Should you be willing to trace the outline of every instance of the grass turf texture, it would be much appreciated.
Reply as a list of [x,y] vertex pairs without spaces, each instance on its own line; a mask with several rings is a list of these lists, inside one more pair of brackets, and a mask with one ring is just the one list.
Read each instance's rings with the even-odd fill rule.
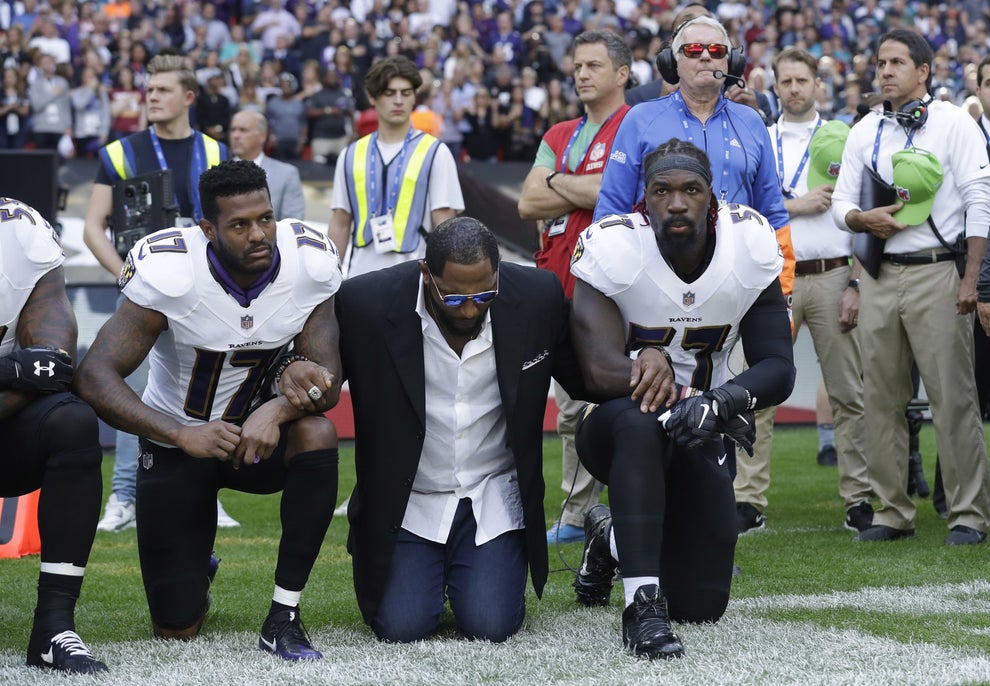
[[[448,613],[439,637],[414,645],[381,645],[362,623],[353,597],[350,560],[344,548],[347,528],[345,518],[335,518],[302,602],[303,616],[316,645],[327,656],[321,663],[287,664],[257,650],[257,633],[269,605],[278,532],[278,496],[253,496],[223,490],[220,498],[242,527],[219,531],[216,548],[223,561],[213,589],[213,605],[200,638],[187,643],[152,641],[137,558],[134,530],[97,536],[77,614],[77,628],[97,656],[107,662],[112,672],[104,677],[69,677],[56,683],[153,684],[474,684],[483,683],[662,684],[990,684],[990,546],[944,547],[947,531],[928,500],[918,500],[917,539],[891,543],[857,544],[842,526],[844,511],[836,494],[837,470],[815,464],[817,440],[813,429],[778,428],[775,435],[768,526],[739,539],[736,562],[743,568],[724,619],[715,626],[678,625],[688,657],[672,663],[651,663],[626,656],[621,649],[621,585],[617,585],[610,608],[585,609],[576,605],[570,585],[573,575],[551,548],[551,577],[541,602],[530,592],[524,629],[502,646],[458,640]],[[0,684],[49,684],[56,676],[23,666],[35,594],[38,557],[0,561]],[[548,519],[554,520],[561,502],[559,440],[549,435],[545,443]],[[934,431],[926,425],[921,436],[927,476],[934,481]],[[342,449],[340,500],[353,484],[353,450]],[[562,558],[573,568],[579,563],[581,545],[562,546]],[[104,466],[106,494],[113,461],[109,454]]]

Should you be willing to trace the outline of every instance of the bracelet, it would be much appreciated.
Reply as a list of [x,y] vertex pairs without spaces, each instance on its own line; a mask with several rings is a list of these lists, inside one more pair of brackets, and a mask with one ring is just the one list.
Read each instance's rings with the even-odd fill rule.
[[640,348],[640,352],[646,349],[653,349],[658,351],[663,355],[672,371],[674,367],[672,359],[669,353],[663,346],[655,345],[647,345]]
[[274,379],[276,386],[280,383],[281,378],[285,370],[293,363],[299,361],[310,361],[304,356],[296,354],[291,354],[282,359],[275,373]]
[[546,177],[546,184],[547,188],[553,190],[551,182],[554,177],[560,173],[555,170],[549,173]]

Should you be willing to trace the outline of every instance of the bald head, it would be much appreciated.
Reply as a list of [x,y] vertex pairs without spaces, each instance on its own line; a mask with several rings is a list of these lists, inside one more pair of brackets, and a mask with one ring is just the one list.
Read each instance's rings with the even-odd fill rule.
[[235,114],[231,121],[230,136],[230,145],[232,154],[239,158],[253,161],[262,153],[268,134],[268,128],[267,121],[263,114],[250,110],[245,110]]

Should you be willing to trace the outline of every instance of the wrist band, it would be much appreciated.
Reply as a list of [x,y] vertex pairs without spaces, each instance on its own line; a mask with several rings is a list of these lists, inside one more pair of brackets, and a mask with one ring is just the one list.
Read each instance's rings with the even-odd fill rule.
[[640,351],[647,349],[652,349],[656,350],[662,354],[666,360],[672,371],[674,367],[672,359],[670,355],[666,349],[662,346],[656,345],[647,345],[640,348]]
[[299,361],[308,361],[308,359],[304,356],[296,354],[291,354],[281,360],[274,377],[275,384],[278,385],[285,370],[293,363]]

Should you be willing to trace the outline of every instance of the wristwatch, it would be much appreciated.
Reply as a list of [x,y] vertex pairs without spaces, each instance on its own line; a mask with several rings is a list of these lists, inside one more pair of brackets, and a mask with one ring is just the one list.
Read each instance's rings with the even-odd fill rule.
[[549,173],[546,177],[546,184],[548,188],[552,190],[551,180],[555,177],[559,172],[555,170]]
[[851,288],[859,292],[860,284],[860,279],[850,279],[847,285],[847,288]]

